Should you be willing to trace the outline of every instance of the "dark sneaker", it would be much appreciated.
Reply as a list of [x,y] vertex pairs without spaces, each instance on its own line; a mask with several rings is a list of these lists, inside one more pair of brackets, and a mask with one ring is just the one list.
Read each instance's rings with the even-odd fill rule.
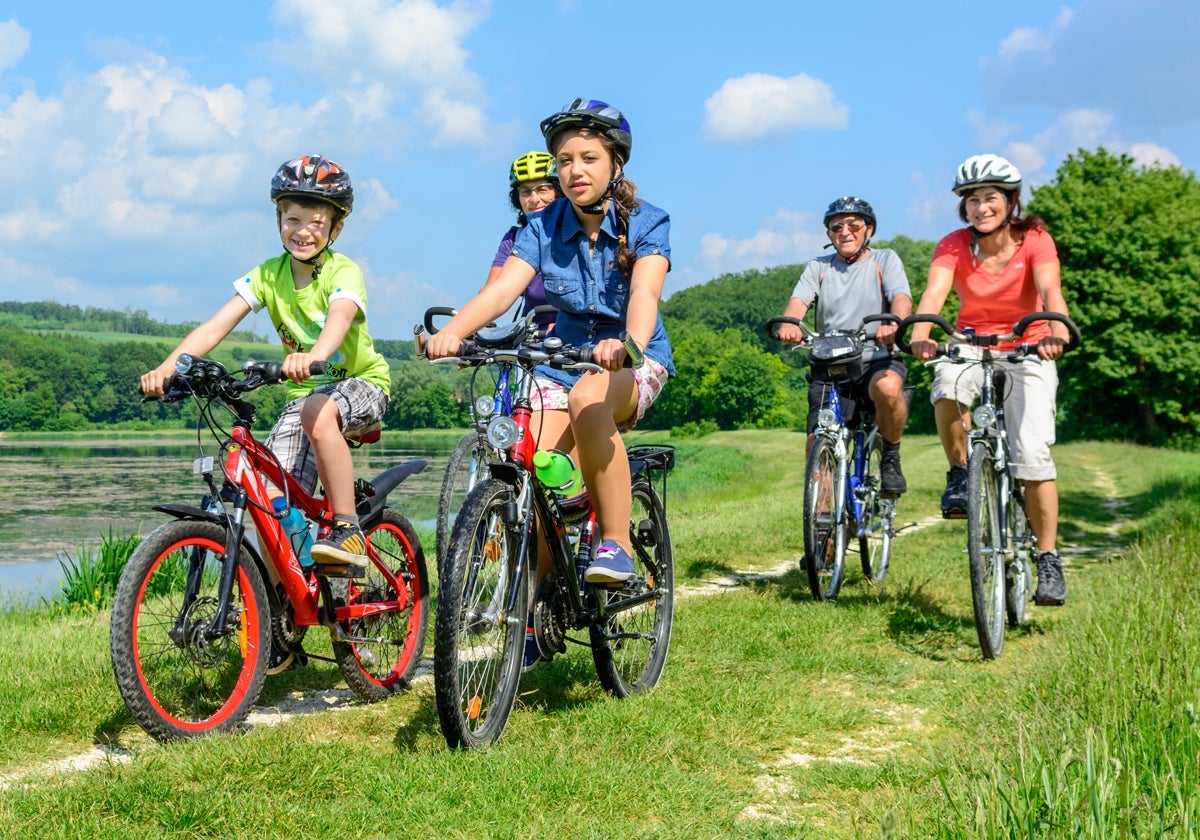
[[1035,605],[1052,606],[1062,605],[1067,597],[1067,589],[1060,558],[1056,553],[1047,551],[1039,554],[1036,562],[1037,568],[1038,582],[1034,597]]
[[273,640],[268,661],[267,675],[275,675],[296,668],[296,657],[294,653],[282,650],[275,645]]
[[329,536],[315,543],[311,550],[312,557],[319,571],[326,576],[350,577],[357,578],[365,576],[369,562],[366,552],[366,540],[359,527],[338,521]]
[[587,568],[584,576],[586,583],[602,584],[623,583],[636,577],[636,571],[631,557],[615,541],[605,540],[596,551],[591,564]]
[[901,469],[899,446],[892,449],[884,447],[881,454],[880,480],[880,494],[886,498],[896,498],[907,491],[907,483]]
[[943,517],[947,519],[956,519],[967,518],[967,491],[968,479],[966,466],[952,466],[947,473],[946,489],[942,497],[941,504]]

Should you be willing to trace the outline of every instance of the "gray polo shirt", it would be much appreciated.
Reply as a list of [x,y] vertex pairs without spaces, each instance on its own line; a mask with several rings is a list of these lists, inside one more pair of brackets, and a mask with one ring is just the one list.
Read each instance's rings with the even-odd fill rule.
[[[807,264],[792,293],[792,297],[801,299],[810,309],[816,300],[815,324],[819,332],[837,330],[856,331],[866,316],[890,311],[889,303],[899,295],[911,296],[910,286],[900,257],[892,249],[871,249],[853,263],[847,263],[837,254],[823,255],[812,260]],[[871,358],[874,354],[869,346],[864,353],[864,358]],[[872,335],[878,325],[872,324],[867,331]]]

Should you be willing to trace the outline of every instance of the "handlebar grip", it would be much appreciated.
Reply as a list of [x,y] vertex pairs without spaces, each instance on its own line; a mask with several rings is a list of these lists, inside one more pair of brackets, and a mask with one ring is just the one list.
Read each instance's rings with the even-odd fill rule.
[[1014,334],[1021,336],[1029,325],[1041,321],[1055,321],[1064,325],[1068,331],[1070,338],[1063,352],[1075,350],[1081,343],[1081,332],[1075,323],[1065,314],[1052,311],[1030,313],[1023,317],[1013,327]]
[[[918,323],[930,323],[936,325],[947,335],[953,335],[954,327],[946,319],[935,313],[914,313],[899,321],[895,338],[895,343],[905,353],[911,355],[912,351],[911,345],[907,340],[908,332],[912,325]],[[941,352],[941,345],[938,352]]]
[[637,345],[636,341],[629,335],[627,331],[622,331],[620,338],[627,354],[624,367],[635,368],[641,367],[644,361],[644,353]]
[[797,326],[802,332],[806,340],[812,338],[815,333],[803,320],[790,316],[779,315],[769,318],[764,326],[764,331],[767,337],[778,341],[778,337],[774,328],[782,324],[791,324]]
[[457,310],[450,307],[446,307],[439,306],[429,308],[425,311],[423,324],[426,331],[429,335],[433,335],[437,334],[438,330],[433,324],[433,318],[440,316],[451,318],[457,314]]

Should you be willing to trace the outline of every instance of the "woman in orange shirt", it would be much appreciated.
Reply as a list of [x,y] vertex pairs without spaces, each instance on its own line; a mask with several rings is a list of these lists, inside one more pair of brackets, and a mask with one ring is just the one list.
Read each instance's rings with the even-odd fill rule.
[[[952,288],[961,302],[956,328],[973,327],[978,334],[1007,334],[1021,317],[1033,311],[1068,312],[1061,290],[1060,267],[1054,242],[1038,218],[1021,216],[1020,171],[1003,157],[987,154],[970,157],[957,170],[953,190],[960,197],[959,216],[969,226],[953,232],[937,243],[918,313],[939,313]],[[1033,600],[1040,605],[1062,605],[1068,591],[1056,549],[1058,510],[1056,471],[1049,449],[1055,440],[1057,373],[1054,361],[1062,354],[1067,338],[1065,327],[1055,322],[1036,322],[1027,331],[1022,341],[1037,343],[1038,362],[998,362],[1008,370],[1012,389],[1005,402],[1013,477],[1024,482],[1027,513],[1038,544],[1038,586]],[[982,370],[941,364],[936,371],[931,395],[939,435],[950,465],[942,502],[943,514],[949,518],[966,516],[967,436],[970,406],[980,393]],[[915,324],[911,348],[917,359],[932,359],[937,345],[929,339],[929,324]],[[998,346],[1001,351],[1019,343],[1015,341]]]

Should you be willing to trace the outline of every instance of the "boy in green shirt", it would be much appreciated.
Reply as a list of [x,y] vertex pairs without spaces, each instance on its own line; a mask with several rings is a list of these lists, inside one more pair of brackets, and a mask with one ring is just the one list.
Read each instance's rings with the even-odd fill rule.
[[[362,272],[352,260],[330,249],[353,206],[353,191],[347,170],[322,156],[302,156],[281,165],[272,180],[271,193],[284,254],[266,261],[234,283],[235,295],[210,319],[194,329],[161,365],[141,376],[142,392],[160,396],[180,354],[207,355],[252,311],[267,310],[287,352],[283,364],[289,400],[265,443],[308,492],[314,491],[319,476],[335,520],[331,534],[310,549],[318,571],[326,575],[362,577],[367,570],[366,542],[355,511],[352,458],[344,434],[378,427],[387,408],[391,377],[386,360],[375,349],[366,328],[366,292]],[[309,374],[311,362],[328,361],[328,373],[318,376]]]

